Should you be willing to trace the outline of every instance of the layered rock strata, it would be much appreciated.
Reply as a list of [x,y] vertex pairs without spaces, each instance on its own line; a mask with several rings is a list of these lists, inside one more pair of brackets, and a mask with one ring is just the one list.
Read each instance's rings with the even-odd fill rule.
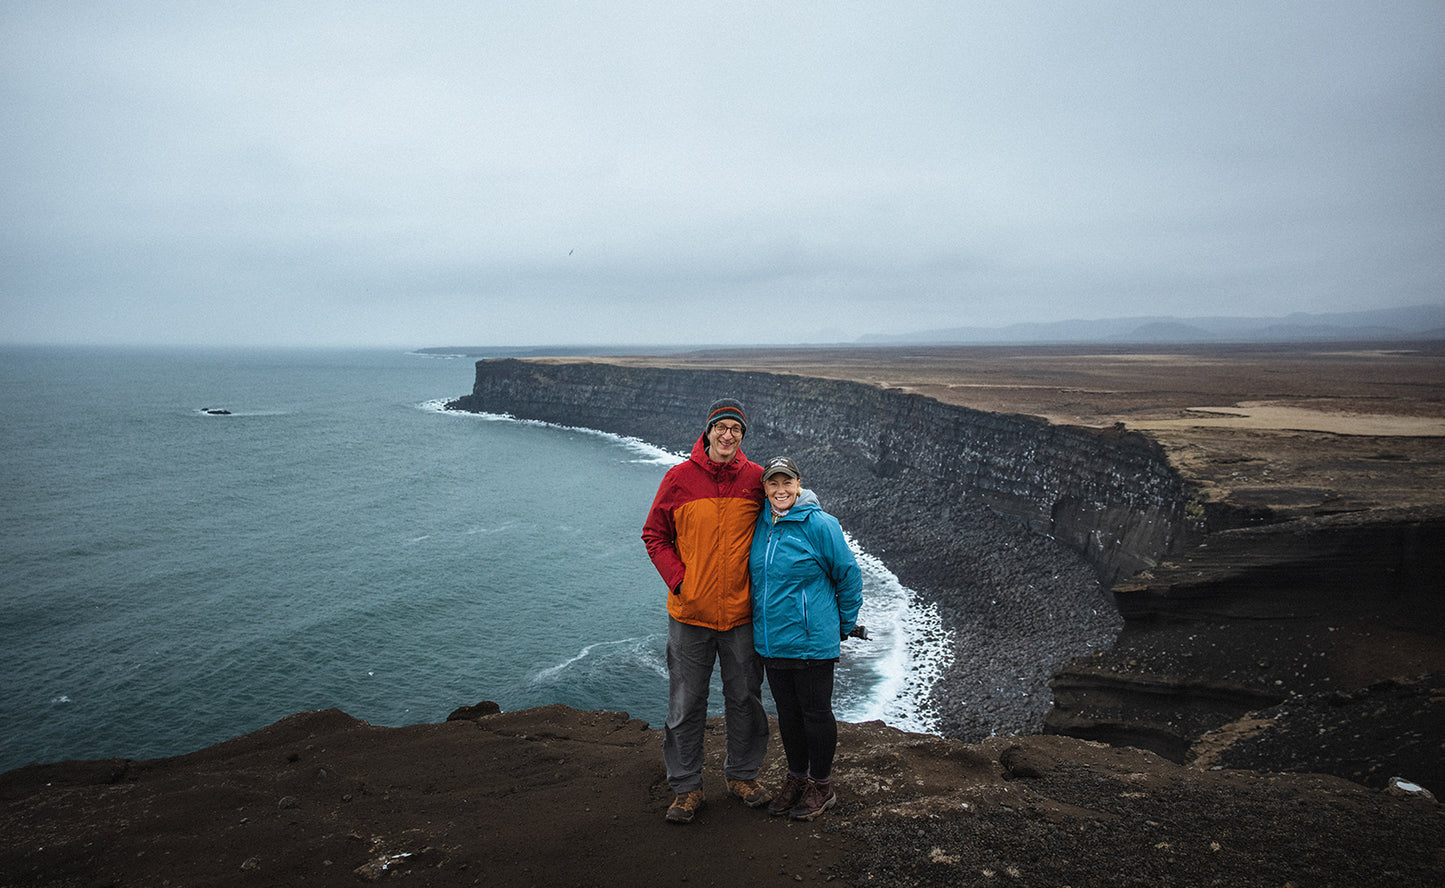
[[[981,506],[1056,539],[1083,555],[1107,583],[1139,572],[1179,545],[1185,535],[1189,498],[1183,482],[1159,448],[1142,434],[1056,426],[1034,417],[980,412],[914,395],[853,382],[755,372],[663,370],[585,363],[547,364],[505,359],[479,361],[473,393],[449,404],[452,409],[499,413],[634,436],[683,453],[693,446],[706,406],[717,397],[738,397],[750,410],[746,447],[754,454],[806,451],[833,458],[808,465],[810,480],[826,473],[853,481],[928,483],[928,489],[901,490],[895,495],[947,522],[953,510]],[[852,493],[842,486],[829,492],[833,509],[842,509]]]
[[[1445,508],[1419,507],[1291,518],[1262,526],[1218,530],[1149,570],[1115,585],[1112,591],[1126,624],[1113,648],[1071,661],[1053,679],[1056,705],[1049,715],[1050,728],[1063,734],[1152,748],[1178,761],[1194,758],[1199,738],[1243,714],[1309,698],[1330,699],[1383,680],[1421,676],[1445,668]],[[1395,725],[1402,744],[1413,729],[1406,723]]]

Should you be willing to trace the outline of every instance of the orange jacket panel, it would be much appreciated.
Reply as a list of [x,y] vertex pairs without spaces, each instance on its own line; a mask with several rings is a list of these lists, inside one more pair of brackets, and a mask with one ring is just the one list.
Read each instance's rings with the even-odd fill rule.
[[707,458],[705,437],[698,440],[689,459],[669,470],[660,484],[642,533],[650,557],[669,590],[668,613],[681,622],[725,631],[751,621],[751,610],[748,559],[754,526],[762,503],[761,466],[748,460],[740,450],[728,465],[719,465]]

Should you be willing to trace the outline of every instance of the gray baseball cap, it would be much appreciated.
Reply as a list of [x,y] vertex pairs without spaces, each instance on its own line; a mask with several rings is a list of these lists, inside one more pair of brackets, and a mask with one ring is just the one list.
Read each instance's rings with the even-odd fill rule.
[[794,461],[786,456],[776,456],[767,460],[763,467],[762,479],[765,480],[775,474],[782,473],[799,480],[801,475]]

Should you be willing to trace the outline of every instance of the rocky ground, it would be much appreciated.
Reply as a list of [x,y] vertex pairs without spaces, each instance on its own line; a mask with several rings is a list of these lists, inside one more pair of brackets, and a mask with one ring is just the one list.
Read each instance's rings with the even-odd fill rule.
[[[429,885],[567,885],[836,883],[866,885],[1202,886],[1435,885],[1445,883],[1445,817],[1427,792],[1445,792],[1445,665],[1438,626],[1305,627],[1289,637],[1162,621],[1128,633],[1130,649],[1100,653],[1100,669],[1231,675],[1247,670],[1297,682],[1299,689],[1203,736],[1182,765],[1142,749],[1029,733],[966,742],[898,732],[880,724],[842,725],[837,773],[842,803],[814,824],[783,822],[724,798],[718,771],[720,728],[711,730],[710,802],[693,825],[668,827],[658,731],[618,713],[581,713],[558,706],[512,713],[462,712],[446,724],[377,729],[335,711],[299,714],[261,731],[176,759],[45,764],[0,774],[0,886],[353,884],[397,879]],[[1375,514],[1445,506],[1445,345],[1150,349],[898,349],[719,352],[653,361],[844,377],[911,390],[968,406],[1096,426],[1122,423],[1155,436],[1210,501],[1283,519]],[[946,695],[938,702],[962,736],[994,717],[950,710]],[[969,567],[1011,575],[1007,552]],[[1312,659],[1325,645],[1341,653],[1325,671]],[[1425,791],[1389,789],[1399,776]],[[773,758],[765,777],[777,781],[781,762]]]
[[[720,780],[721,724],[709,726],[708,802],[692,825],[674,826],[662,819],[670,798],[660,766],[660,732],[621,713],[583,712],[556,706],[510,713],[463,712],[445,724],[374,728],[335,710],[298,714],[260,731],[187,756],[144,762],[108,761],[35,766],[0,775],[0,886],[353,885],[375,882],[444,886],[493,885],[591,886],[796,884],[986,886],[1436,886],[1445,870],[1445,820],[1434,800],[1376,790],[1333,776],[1187,768],[1140,750],[1047,736],[994,738],[976,745],[901,732],[878,723],[842,726],[836,771],[841,803],[812,824],[771,817],[726,796]],[[763,778],[777,782],[782,764],[774,759]]]

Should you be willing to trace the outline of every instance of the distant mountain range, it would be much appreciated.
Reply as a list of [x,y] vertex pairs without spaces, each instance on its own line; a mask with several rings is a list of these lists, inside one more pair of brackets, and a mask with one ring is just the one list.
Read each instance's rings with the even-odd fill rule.
[[1129,343],[1150,344],[1436,340],[1445,339],[1445,305],[1426,305],[1401,308],[1325,314],[1296,313],[1274,318],[1216,317],[1186,318],[1159,316],[1012,324],[999,327],[959,327],[895,335],[869,334],[856,341],[864,345],[1101,343]]
[[[1136,344],[1354,342],[1445,340],[1445,305],[1425,305],[1412,307],[1329,314],[1296,313],[1276,318],[1213,317],[1202,318],[1138,317],[1014,324],[997,327],[960,327],[894,335],[868,334],[851,343],[836,343],[831,346],[1097,344]],[[701,343],[682,346],[634,345],[615,346],[587,345],[461,346],[418,348],[415,353],[435,356],[476,358],[672,354],[719,346]]]

